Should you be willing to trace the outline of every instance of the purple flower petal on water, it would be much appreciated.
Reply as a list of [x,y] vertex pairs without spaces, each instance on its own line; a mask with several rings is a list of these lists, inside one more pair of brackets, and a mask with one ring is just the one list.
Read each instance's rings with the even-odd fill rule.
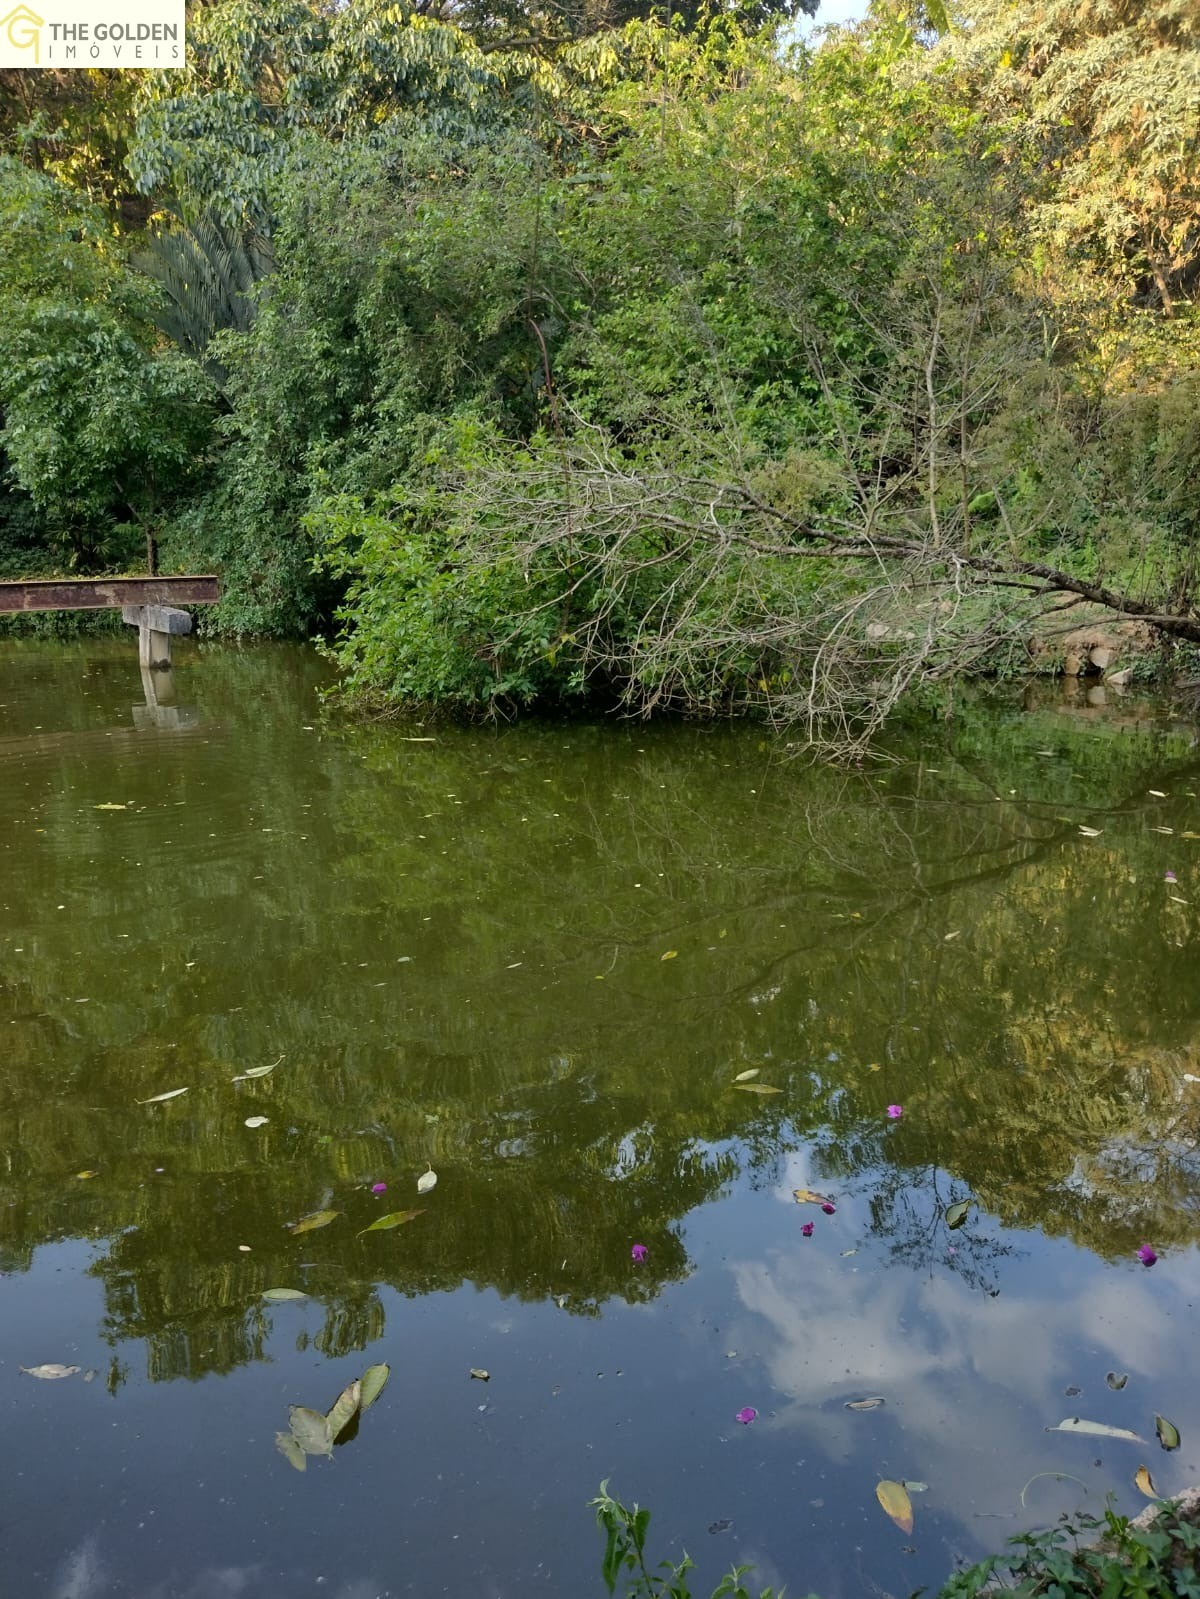
[[1144,1266],[1149,1267],[1153,1265],[1157,1260],[1157,1253],[1147,1244],[1143,1244],[1136,1252],[1138,1258]]
[[836,1213],[836,1208],[831,1202],[824,1202],[821,1207],[823,1212],[828,1215],[832,1215]]
[[814,1230],[814,1224],[810,1222],[802,1225],[801,1230],[803,1237],[812,1237]]
[[889,1119],[900,1119],[903,1114],[903,1107],[897,1104],[887,1106],[886,1114]]
[[372,1185],[371,1192],[375,1194],[380,1194],[387,1191],[387,1184],[383,1182],[379,1182]]
[[1164,874],[1164,880],[1168,883],[1173,884],[1177,883],[1177,877],[1173,870],[1167,870]]
[[758,1413],[753,1407],[745,1407],[736,1414],[735,1419],[740,1423],[748,1425],[755,1421]]
[[648,1252],[647,1246],[640,1243],[636,1243],[632,1246],[631,1253],[632,1259],[636,1262],[641,1262],[645,1259]]

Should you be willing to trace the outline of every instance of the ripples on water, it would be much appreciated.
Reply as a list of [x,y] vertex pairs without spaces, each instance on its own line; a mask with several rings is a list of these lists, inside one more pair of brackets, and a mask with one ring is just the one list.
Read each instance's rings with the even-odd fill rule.
[[[310,652],[183,646],[175,678],[192,725],[135,729],[141,687],[129,642],[0,645],[0,1371],[11,1455],[0,1527],[5,1575],[23,1599],[207,1599],[600,1593],[599,1543],[585,1504],[601,1480],[654,1508],[654,1549],[691,1552],[710,1581],[735,1557],[794,1592],[904,1594],[1066,1508],[1139,1507],[1131,1477],[1144,1459],[1164,1494],[1195,1480],[1199,1414],[1194,1377],[1200,1030],[1196,951],[1200,771],[1189,734],[1142,707],[1088,722],[1061,709],[976,711],[896,745],[897,763],[849,773],[805,768],[753,730],[541,724],[489,731],[345,723],[321,708],[325,670]],[[273,1450],[291,1402],[322,1408],[375,1361],[391,1363],[392,1383],[353,1441],[298,1476]],[[874,1499],[880,1477],[922,1481],[911,1539],[891,1527]],[[1133,1428],[1147,1446],[1045,1433],[1068,1414]],[[379,1213],[423,1206],[424,1214],[393,1231],[357,1236]],[[1166,1456],[1152,1440],[1155,1410],[1177,1423],[1184,1447]],[[286,1223],[322,1207],[342,1212],[328,1227],[294,1238]],[[47,1361],[80,1366],[71,1380],[37,1381],[17,1371]],[[835,1215],[792,1201],[797,1185],[831,1196]],[[972,1193],[967,1226],[947,1231],[944,1207]],[[732,1079],[753,1068],[777,1096],[736,1091]],[[303,1287],[306,1300],[272,1306],[261,1291]],[[845,1402],[878,1393],[886,1405],[857,1414]],[[418,1200],[416,1179],[431,1163],[440,1181]],[[1149,1272],[1133,1256],[1146,1241],[1162,1256]],[[269,1077],[230,1080],[283,1056]]]

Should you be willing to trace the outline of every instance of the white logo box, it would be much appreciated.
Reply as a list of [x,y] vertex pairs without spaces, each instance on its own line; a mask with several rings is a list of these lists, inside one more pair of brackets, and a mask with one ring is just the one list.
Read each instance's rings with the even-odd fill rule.
[[113,67],[150,69],[181,68],[186,65],[184,0],[29,0],[19,0],[14,4],[0,0],[0,68],[56,69]]

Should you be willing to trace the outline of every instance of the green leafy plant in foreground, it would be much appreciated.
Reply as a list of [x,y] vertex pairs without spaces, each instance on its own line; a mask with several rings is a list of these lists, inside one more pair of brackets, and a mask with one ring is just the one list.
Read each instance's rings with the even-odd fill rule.
[[[607,1480],[601,1483],[598,1495],[589,1505],[596,1510],[597,1524],[606,1537],[602,1571],[609,1594],[613,1594],[623,1570],[630,1573],[624,1599],[693,1599],[693,1591],[686,1579],[694,1564],[686,1553],[678,1564],[666,1559],[659,1563],[657,1575],[646,1566],[645,1543],[651,1512],[635,1504],[628,1506],[609,1495]],[[753,1599],[743,1580],[751,1568],[735,1565],[712,1592],[711,1599]],[[758,1599],[783,1599],[768,1588],[762,1590]]]
[[[1109,1508],[1102,1519],[1090,1516],[1064,1517],[1056,1527],[1010,1539],[1011,1555],[992,1556],[952,1576],[938,1591],[935,1599],[973,1599],[980,1594],[1010,1594],[1016,1599],[1200,1599],[1200,1575],[1197,1570],[1200,1530],[1193,1522],[1196,1506],[1185,1513],[1176,1503],[1164,1503],[1154,1524],[1141,1528]],[[606,1538],[602,1572],[609,1594],[614,1594],[623,1571],[628,1573],[624,1599],[695,1599],[686,1575],[695,1568],[686,1552],[680,1562],[661,1561],[655,1573],[646,1565],[645,1546],[651,1512],[611,1497],[606,1480],[590,1505]],[[751,1567],[735,1565],[712,1592],[711,1599],[753,1599],[744,1581]],[[759,1599],[784,1599],[769,1588],[760,1591]]]
[[954,1576],[939,1591],[937,1599],[968,1599],[985,1592],[1011,1593],[1018,1599],[1190,1599],[1200,1599],[1200,1574],[1196,1571],[1200,1530],[1172,1504],[1164,1505],[1152,1526],[1138,1527],[1109,1508],[1102,1519],[1085,1515],[1064,1519],[1054,1528],[1019,1536],[1009,1542],[1014,1554],[991,1557]]

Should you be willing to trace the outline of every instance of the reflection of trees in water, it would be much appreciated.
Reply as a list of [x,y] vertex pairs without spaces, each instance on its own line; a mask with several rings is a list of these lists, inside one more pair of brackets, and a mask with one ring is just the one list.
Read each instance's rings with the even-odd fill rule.
[[[1003,1249],[971,1224],[947,1238],[939,1218],[946,1172],[1005,1224],[1062,1232],[1103,1254],[1194,1238],[1200,1183],[1181,1071],[1194,1068],[1200,1000],[1189,977],[1195,909],[1163,903],[1164,838],[1148,831],[1145,789],[1197,786],[1176,745],[996,717],[953,724],[926,765],[841,774],[780,761],[751,734],[546,725],[486,735],[441,727],[431,745],[374,726],[318,731],[303,657],[210,652],[195,669],[193,698],[226,734],[134,767],[94,760],[86,784],[54,761],[34,765],[0,795],[0,838],[40,853],[6,885],[15,958],[0,966],[0,1199],[0,1261],[23,1270],[40,1242],[102,1233],[108,1337],[145,1339],[153,1376],[197,1375],[262,1358],[272,1313],[258,1296],[269,1286],[304,1286],[324,1307],[323,1352],[362,1350],[382,1332],[382,1285],[412,1296],[473,1284],[590,1315],[610,1299],[647,1300],[688,1271],[679,1223],[740,1175],[777,1181],[782,1153],[811,1141],[822,1171],[872,1191],[872,1227],[907,1267],[941,1264],[991,1288]],[[414,1178],[431,1160],[443,1178],[422,1217],[390,1234],[355,1236],[382,1209],[418,1207]],[[327,1229],[293,1240],[283,1224],[327,1202],[347,1213]],[[764,1100],[730,1090],[732,1074],[751,1065],[787,1094]],[[73,885],[70,916],[46,911],[46,876]],[[235,1072],[282,1056],[272,1077],[233,1087]],[[189,1096],[157,1109],[133,1101],[187,1082]],[[110,793],[133,805],[127,816],[93,810]],[[894,1128],[881,1119],[894,1098],[908,1107]],[[1076,815],[1104,831],[1081,845]],[[642,1268],[629,1261],[634,1240],[651,1246]]]

